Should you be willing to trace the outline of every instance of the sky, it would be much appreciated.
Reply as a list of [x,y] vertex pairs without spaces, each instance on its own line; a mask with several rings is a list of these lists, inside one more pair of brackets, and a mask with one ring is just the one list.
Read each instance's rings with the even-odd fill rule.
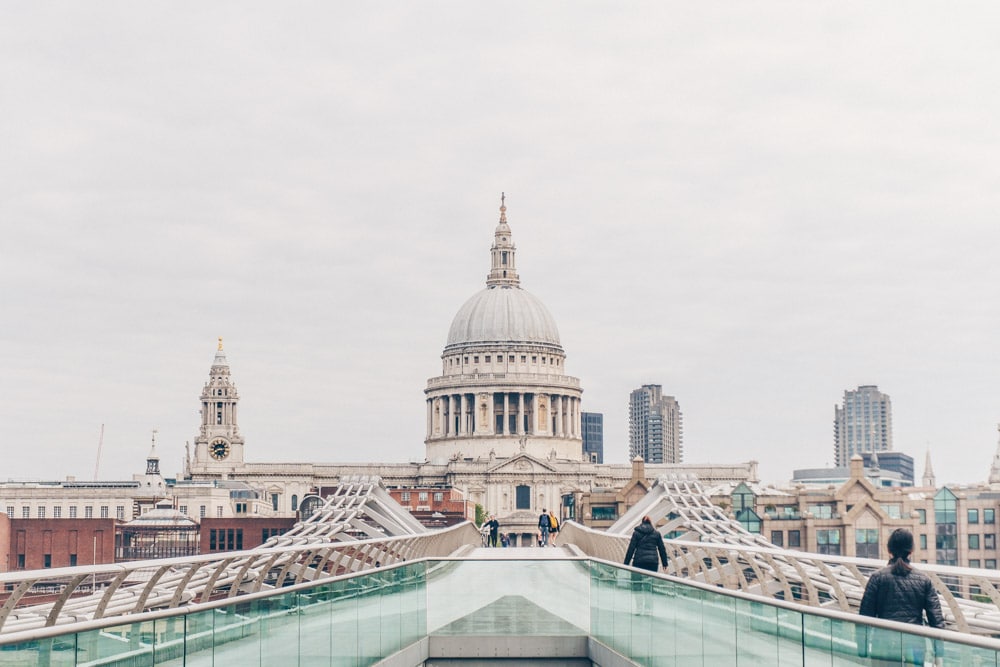
[[605,462],[626,462],[628,392],[645,383],[660,383],[683,410],[686,463],[758,462],[761,479],[785,483],[795,469],[833,464],[833,411],[846,390],[873,383],[892,397],[895,449],[915,457],[919,476],[928,450],[939,484],[985,481],[998,444],[1000,413],[1000,104],[998,4],[838,3],[344,3],[6,3],[0,32],[0,479],[126,479],[143,469],[153,429],[165,473],[180,472],[184,443],[197,437],[200,394],[221,335],[237,387],[248,461],[423,461],[426,381],[436,375],[451,319],[468,297],[484,287],[501,192],[505,192],[522,285],[546,304],[559,326],[568,373],[581,379],[585,409],[605,414]]

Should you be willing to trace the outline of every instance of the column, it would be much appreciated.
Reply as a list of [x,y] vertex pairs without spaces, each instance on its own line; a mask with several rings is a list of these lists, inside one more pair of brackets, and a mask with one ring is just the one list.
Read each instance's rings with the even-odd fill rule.
[[524,391],[518,393],[518,412],[516,428],[516,433],[519,435],[525,435],[524,415],[525,413],[524,406]]
[[509,393],[504,391],[503,417],[503,421],[502,430],[503,434],[509,434],[509,411],[510,407],[509,402]]
[[452,436],[457,435],[455,419],[458,408],[457,406],[458,402],[456,395],[449,395],[448,434]]
[[557,435],[561,438],[565,434],[563,428],[563,417],[565,416],[563,412],[563,396],[556,396],[556,404],[558,407],[556,410],[556,430],[555,435]]
[[532,414],[530,428],[531,426],[530,432],[536,435],[539,431],[538,425],[539,413],[539,393],[534,393],[532,399]]
[[466,435],[468,431],[467,418],[467,395],[463,393],[459,397],[459,408],[460,412],[459,423],[459,435]]
[[426,418],[426,434],[425,439],[431,439],[433,432],[433,414],[432,399],[427,399],[426,404],[427,411]]

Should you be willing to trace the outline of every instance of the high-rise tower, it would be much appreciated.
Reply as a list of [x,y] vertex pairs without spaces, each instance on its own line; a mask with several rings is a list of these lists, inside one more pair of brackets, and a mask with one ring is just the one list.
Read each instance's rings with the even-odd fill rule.
[[629,404],[629,455],[631,460],[638,456],[648,463],[681,463],[683,458],[682,436],[683,432],[681,411],[675,397],[662,395],[662,385],[647,384],[631,392]]
[[863,385],[854,390],[844,390],[843,406],[835,406],[834,432],[836,465],[847,467],[853,454],[875,453],[893,450],[892,433],[891,401],[888,395],[879,391],[877,385]]
[[233,469],[244,462],[244,441],[239,430],[237,409],[239,398],[237,390],[231,379],[229,365],[223,349],[222,340],[220,336],[217,350],[210,370],[208,382],[204,385],[201,395],[201,421],[198,435],[195,441],[195,455],[191,467],[193,472],[222,473]]

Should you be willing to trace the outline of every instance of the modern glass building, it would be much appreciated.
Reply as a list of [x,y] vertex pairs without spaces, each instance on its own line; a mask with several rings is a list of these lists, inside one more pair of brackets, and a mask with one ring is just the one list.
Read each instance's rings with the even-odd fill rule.
[[603,451],[604,447],[603,438],[603,413],[585,412],[582,412],[582,432],[584,459],[594,463],[603,463]]

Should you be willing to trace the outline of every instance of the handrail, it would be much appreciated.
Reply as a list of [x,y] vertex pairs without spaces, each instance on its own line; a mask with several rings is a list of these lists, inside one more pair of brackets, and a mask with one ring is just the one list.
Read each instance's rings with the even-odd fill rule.
[[[548,561],[587,561],[697,589],[711,595],[751,601],[803,614],[914,635],[993,651],[1000,652],[1000,639],[978,635],[956,632],[868,617],[823,607],[806,607],[789,601],[718,587],[714,585],[677,576],[630,567],[621,563],[594,557],[568,556]],[[222,599],[201,603],[189,604],[179,608],[158,610],[107,618],[82,621],[69,624],[22,631],[0,635],[0,646],[14,645],[30,641],[39,641],[65,635],[140,623],[167,618],[184,616],[231,606],[236,602],[231,599]],[[309,590],[318,586],[373,575],[372,570],[344,574],[319,581],[306,582],[277,589],[242,595],[237,602],[242,603]],[[382,568],[377,572],[382,573],[413,565],[430,563],[469,562],[469,557],[446,557],[426,556]],[[476,562],[492,560],[487,556],[477,556]],[[509,557],[495,560],[507,563],[514,562]]]
[[[0,634],[68,623],[81,618],[121,617],[144,609],[175,608],[191,600],[210,600],[224,595],[229,602],[240,599],[266,585],[286,589],[291,584],[325,579],[342,574],[370,569],[378,562],[385,566],[426,556],[447,556],[461,546],[480,542],[479,533],[469,521],[449,528],[413,535],[363,540],[296,544],[245,551],[103,565],[0,573],[0,589],[14,587],[0,611]],[[55,600],[44,604],[20,605],[35,589],[54,588]]]
[[[799,604],[822,608],[833,607],[849,611],[857,610],[869,576],[886,564],[880,560],[817,554],[761,545],[668,540],[664,541],[669,559],[666,572],[690,581],[717,584],[729,589],[774,598],[782,597],[796,599]],[[918,568],[930,577],[940,597],[947,627],[963,632],[987,635],[1000,634],[1000,572],[921,563]],[[589,556],[619,563],[623,561],[630,537],[594,530],[567,519],[560,527],[560,543],[572,543]]]

